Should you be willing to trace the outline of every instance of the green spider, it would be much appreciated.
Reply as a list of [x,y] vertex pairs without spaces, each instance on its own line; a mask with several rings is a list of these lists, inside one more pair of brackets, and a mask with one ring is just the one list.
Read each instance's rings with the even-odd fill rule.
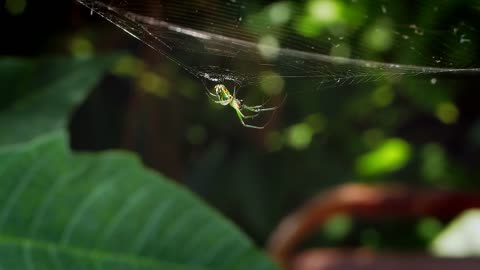
[[[234,90],[233,96],[223,84],[218,84],[214,86],[214,93],[207,90],[208,94],[215,103],[225,106],[229,105],[235,110],[240,121],[242,125],[249,128],[262,129],[266,127],[268,123],[262,126],[258,126],[247,124],[245,123],[244,119],[254,118],[260,114],[260,112],[269,111],[274,111],[279,107],[269,107],[265,108],[264,105],[248,106],[242,103],[244,102],[236,98],[236,90]],[[249,111],[255,113],[253,114],[247,115],[242,112]]]

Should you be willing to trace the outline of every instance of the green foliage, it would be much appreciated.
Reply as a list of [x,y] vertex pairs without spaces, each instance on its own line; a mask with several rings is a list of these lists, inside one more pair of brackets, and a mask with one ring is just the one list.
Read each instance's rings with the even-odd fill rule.
[[[19,98],[0,115],[1,136],[0,161],[0,269],[84,269],[89,268],[120,269],[277,269],[274,265],[232,224],[204,204],[192,194],[164,177],[143,167],[140,161],[132,154],[116,151],[101,153],[75,153],[70,150],[65,132],[65,124],[72,109],[77,106],[108,69],[117,57],[110,56],[81,60],[54,60],[55,65],[41,72],[53,74],[48,80],[16,82],[23,87],[43,86],[37,91],[32,91],[24,98]],[[13,59],[4,59],[0,64],[0,69],[9,70],[5,66],[15,67],[11,73],[35,70],[35,62]]]
[[108,270],[103,264],[121,266],[130,269],[139,266],[149,269],[157,269],[171,265],[175,269],[275,269],[273,265],[253,247],[251,242],[232,225],[211,209],[205,206],[191,194],[158,174],[145,169],[135,157],[128,153],[112,152],[100,154],[75,154],[68,151],[67,141],[64,134],[55,133],[37,138],[27,143],[5,147],[0,150],[0,172],[2,189],[0,195],[0,241],[2,248],[9,251],[0,253],[0,265],[7,269],[19,269],[29,264],[34,264],[36,269],[51,269],[52,265],[58,264],[69,269],[82,269],[82,265],[100,266]]

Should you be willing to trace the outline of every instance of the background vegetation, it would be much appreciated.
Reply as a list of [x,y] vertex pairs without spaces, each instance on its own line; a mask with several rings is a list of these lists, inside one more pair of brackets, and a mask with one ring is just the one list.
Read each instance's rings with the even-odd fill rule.
[[[394,82],[386,80],[290,95],[274,120],[264,131],[243,128],[230,110],[213,104],[205,96],[201,82],[169,61],[97,16],[89,16],[89,11],[73,1],[57,1],[48,4],[38,1],[6,1],[0,13],[2,32],[0,71],[0,176],[2,188],[0,192],[0,254],[8,254],[26,264],[35,262],[35,269],[76,265],[86,261],[107,268],[116,266],[154,268],[164,264],[175,269],[235,269],[255,265],[258,269],[275,267],[246,240],[250,238],[261,247],[281,219],[309,198],[336,185],[354,182],[382,184],[397,183],[419,187],[439,187],[464,190],[477,190],[480,173],[480,112],[478,108],[480,75],[476,74],[408,77]],[[430,217],[412,220],[396,219],[372,223],[343,216],[330,221],[305,246],[365,246],[380,250],[426,250],[448,222]],[[457,50],[466,54],[470,67],[479,67],[478,21],[472,16],[479,7],[472,1],[452,2],[452,13],[439,17],[419,12],[416,19],[432,29],[443,29],[461,16],[477,35],[468,46]],[[106,222],[119,216],[117,206],[131,200],[135,214],[125,218],[133,223],[119,222],[107,238]],[[363,57],[385,61],[412,58],[402,49]],[[308,29],[322,29],[320,25],[311,25],[307,14],[296,30],[300,37],[309,38],[316,35]],[[150,185],[153,194],[136,206],[134,189]],[[402,25],[406,17],[412,17],[405,8],[399,8],[389,18],[394,25]],[[246,232],[248,238],[195,197],[200,197]],[[426,52],[434,55],[437,35],[424,36]],[[365,1],[361,6],[365,12],[374,10],[381,16],[381,3]],[[348,23],[367,30],[371,22],[352,16]],[[224,246],[225,254],[201,255],[203,249]],[[286,80],[285,91],[297,87],[308,89],[308,85]],[[384,46],[367,36],[361,43],[364,47]],[[258,11],[272,3],[264,1],[248,1]],[[13,259],[2,264],[6,269],[23,268]],[[130,154],[106,151],[111,149],[127,150],[136,154],[144,165]],[[408,5],[425,7],[436,1],[417,1]],[[152,225],[152,232],[141,230],[141,222]],[[68,206],[78,201],[83,202],[76,209]],[[246,16],[259,15],[248,9]],[[46,201],[48,206],[36,208]]]

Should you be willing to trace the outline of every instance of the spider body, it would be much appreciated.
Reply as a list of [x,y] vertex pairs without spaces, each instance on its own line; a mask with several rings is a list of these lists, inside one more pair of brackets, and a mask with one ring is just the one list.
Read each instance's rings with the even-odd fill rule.
[[[236,99],[236,92],[234,89],[233,95],[229,92],[225,85],[221,84],[217,84],[214,88],[214,92],[207,91],[209,96],[215,103],[225,106],[230,105],[236,112],[239,119],[243,126],[251,128],[259,129],[263,129],[268,123],[262,126],[258,126],[252,125],[245,123],[245,119],[249,119],[254,118],[260,114],[260,112],[269,111],[273,111],[277,109],[277,107],[265,107],[264,104],[260,105],[250,106],[243,104],[242,100]],[[254,114],[245,114],[246,110],[247,111]]]
[[218,84],[214,87],[215,89],[215,93],[219,99],[219,100],[226,101],[230,101],[235,98],[230,94],[230,93],[226,87],[222,84]]

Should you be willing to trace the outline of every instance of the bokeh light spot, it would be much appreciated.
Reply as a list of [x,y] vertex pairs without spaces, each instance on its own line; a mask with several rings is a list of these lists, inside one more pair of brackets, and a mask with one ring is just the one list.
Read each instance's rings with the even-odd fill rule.
[[393,44],[393,33],[391,23],[390,21],[385,19],[386,20],[381,20],[367,30],[364,34],[364,41],[369,48],[375,51],[383,52],[391,48]]
[[342,214],[338,214],[333,216],[327,220],[323,226],[322,230],[324,235],[328,238],[332,240],[340,240],[346,237],[352,230],[353,224],[352,218],[348,215]]
[[262,72],[260,75],[260,86],[264,93],[270,96],[279,94],[283,91],[284,87],[284,79],[278,74],[272,71],[265,71],[267,72]]
[[257,47],[261,55],[266,59],[272,59],[276,58],[278,54],[280,49],[280,45],[278,39],[273,36],[269,35],[268,35],[261,37],[258,42]]
[[310,16],[316,21],[319,22],[330,23],[338,21],[341,17],[341,5],[335,1],[329,0],[314,0],[309,3],[307,8]]
[[69,48],[73,56],[77,58],[87,58],[92,56],[94,52],[94,48],[91,42],[87,38],[79,36],[78,36],[71,39]]
[[446,168],[448,163],[444,149],[438,144],[431,143],[424,146],[422,150],[421,156],[422,160],[422,174],[425,179],[432,182],[435,182],[443,178],[446,174]]
[[298,150],[302,150],[307,148],[310,144],[314,133],[313,129],[306,123],[299,123],[301,124],[297,124],[290,127],[287,133],[287,141],[290,146]]
[[442,122],[446,124],[451,124],[455,123],[458,119],[459,115],[459,112],[457,108],[453,103],[449,102],[444,102],[439,104],[438,104],[436,108],[436,115],[438,119]]
[[25,10],[27,5],[27,1],[25,0],[6,0],[5,3],[5,9],[12,15],[18,15],[22,14]]
[[422,218],[418,223],[416,227],[417,235],[427,242],[429,242],[435,237],[439,234],[443,227],[443,224],[437,219],[430,217],[426,217],[428,218]]
[[356,162],[356,170],[360,175],[369,176],[377,175],[397,170],[405,166],[411,157],[411,146],[404,140],[397,138],[392,138],[387,140],[373,150],[359,157]]
[[290,20],[291,16],[291,10],[290,3],[286,2],[278,2],[271,5],[268,11],[269,18],[272,23],[273,24],[277,25],[281,25],[286,23]]
[[118,76],[125,76],[136,77],[145,72],[145,65],[143,61],[138,58],[131,55],[125,55],[116,62],[113,68],[112,73],[113,73]]
[[324,131],[326,127],[327,123],[327,119],[323,114],[319,113],[315,113],[308,116],[307,117],[305,120],[305,121],[311,128],[315,133],[318,133]]
[[394,93],[391,88],[390,85],[382,85],[372,92],[372,96],[371,97],[373,104],[379,107],[383,107],[387,106],[391,104],[394,98]]
[[166,97],[168,94],[168,82],[163,78],[152,72],[145,72],[140,75],[140,76],[138,80],[138,83],[141,88],[147,92],[148,92],[160,97]]

